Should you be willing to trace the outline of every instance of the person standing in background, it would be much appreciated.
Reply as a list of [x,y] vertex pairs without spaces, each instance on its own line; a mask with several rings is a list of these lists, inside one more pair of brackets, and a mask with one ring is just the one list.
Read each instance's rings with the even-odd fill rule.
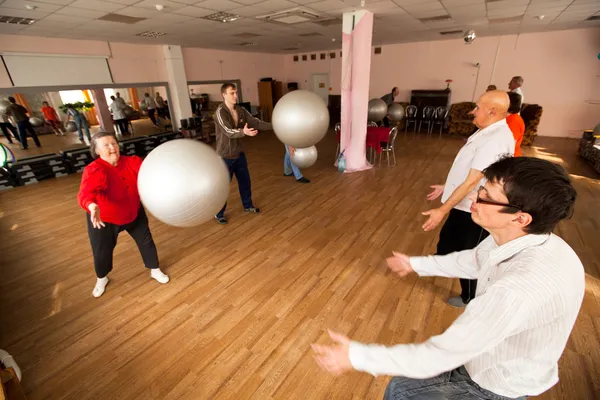
[[152,122],[156,127],[159,127],[160,119],[160,118],[155,117],[155,116],[157,105],[156,101],[148,94],[150,93],[145,93],[145,97],[142,101],[145,105],[147,109],[148,115]]
[[159,92],[156,92],[155,100],[157,108],[157,114],[159,118],[163,117],[161,118],[169,119],[169,115],[166,111],[166,107],[164,99],[162,97]]
[[10,131],[14,137],[19,143],[20,139],[17,132],[17,131],[10,121],[9,116],[5,113],[1,113],[0,118],[0,128],[10,144],[14,143],[13,142],[11,136],[8,131],[10,130]]
[[22,146],[23,150],[28,149],[27,138],[28,133],[33,139],[37,147],[41,147],[41,144],[35,131],[29,120],[28,111],[26,108],[21,105],[17,104],[15,98],[11,96],[8,99],[11,104],[7,107],[6,112],[7,115],[13,117],[17,124],[17,127],[21,141]]
[[116,100],[115,96],[110,96],[111,100],[113,100],[109,108],[113,115],[113,119],[117,125],[122,135],[129,133],[128,130],[129,121],[124,111],[126,107],[123,105],[124,103]]
[[294,176],[299,183],[309,183],[311,181],[304,177],[302,173],[298,167],[293,163],[291,158],[294,154],[296,150],[295,148],[290,146],[284,145],[286,149],[286,154],[284,158],[284,176]]
[[513,134],[515,142],[515,151],[514,153],[515,157],[521,156],[521,151],[520,149],[524,134],[525,130],[525,124],[523,118],[519,114],[520,109],[522,104],[521,97],[518,93],[514,92],[508,92],[509,97],[510,101],[510,105],[508,110],[508,114],[506,121]]
[[52,128],[56,136],[62,133],[63,137],[65,134],[60,123],[60,120],[54,108],[50,106],[48,102],[44,100],[41,110],[42,114],[43,114],[46,121]]
[[[381,97],[381,99],[385,101],[385,102],[388,107],[394,103],[395,97],[397,97],[399,93],[399,89],[396,87],[394,87],[391,92]],[[385,127],[389,127],[390,125],[388,116],[386,115],[383,120],[383,123]]]
[[511,80],[508,85],[510,91],[519,94],[521,97],[521,103],[519,108],[521,109],[524,103],[524,96],[521,88],[524,82],[524,79],[520,76],[514,76]]
[[85,131],[89,142],[91,142],[91,136],[88,122],[84,115],[81,112],[74,108],[73,104],[67,104],[67,118],[65,122],[67,124],[72,117],[77,127],[80,142],[84,142],[82,127]]

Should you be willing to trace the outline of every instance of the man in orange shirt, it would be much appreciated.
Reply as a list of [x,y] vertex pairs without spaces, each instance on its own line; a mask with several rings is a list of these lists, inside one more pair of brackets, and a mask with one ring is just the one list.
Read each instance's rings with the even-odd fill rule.
[[57,137],[61,132],[64,137],[64,133],[61,129],[61,126],[59,118],[54,108],[50,106],[48,102],[44,100],[41,110],[47,122],[52,128]]
[[515,141],[515,149],[514,156],[517,157],[521,156],[520,148],[523,138],[525,130],[525,124],[523,119],[519,114],[521,107],[522,100],[522,96],[515,92],[508,92],[510,103],[508,110],[508,114],[506,121],[509,127],[513,134]]

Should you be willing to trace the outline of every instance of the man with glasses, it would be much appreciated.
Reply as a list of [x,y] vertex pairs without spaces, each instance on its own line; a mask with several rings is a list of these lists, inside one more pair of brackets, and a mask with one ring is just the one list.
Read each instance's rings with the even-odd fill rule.
[[376,375],[393,375],[385,393],[384,400],[429,399],[493,400],[520,399],[544,393],[558,382],[558,361],[564,349],[580,309],[585,291],[585,275],[582,263],[568,244],[552,232],[557,223],[572,216],[576,193],[564,168],[545,160],[525,157],[507,157],[489,166],[484,172],[487,183],[470,196],[473,221],[490,232],[490,236],[473,249],[442,256],[411,257],[395,252],[387,261],[389,268],[403,278],[414,271],[421,276],[459,277],[479,280],[477,295],[446,331],[422,343],[404,344],[388,347],[381,345],[367,345],[352,341],[343,335],[329,332],[336,346],[313,345],[318,365],[335,375],[353,369]]
[[[470,211],[471,201],[468,196],[481,184],[483,177],[483,170],[501,157],[508,154],[513,155],[515,147],[513,135],[505,119],[510,103],[507,93],[502,91],[490,91],[484,93],[477,101],[475,109],[471,112],[474,116],[473,122],[479,129],[470,137],[458,153],[450,170],[445,185],[432,185],[433,191],[426,198],[431,201],[442,195],[442,206],[422,213],[429,216],[423,227],[426,232],[435,229],[447,214],[448,216],[441,230],[437,247],[437,254],[442,255],[473,248],[488,236],[488,232],[473,222]],[[473,279],[461,279],[461,296],[449,298],[448,303],[455,307],[464,307],[475,297],[477,281]]]

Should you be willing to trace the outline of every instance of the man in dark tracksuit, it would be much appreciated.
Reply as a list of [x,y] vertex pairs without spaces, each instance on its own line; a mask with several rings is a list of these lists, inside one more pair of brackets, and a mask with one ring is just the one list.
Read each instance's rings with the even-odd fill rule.
[[[216,137],[216,151],[223,159],[229,169],[230,179],[235,175],[238,182],[239,191],[245,212],[259,213],[260,209],[254,207],[252,200],[250,175],[248,169],[247,160],[243,148],[242,138],[246,136],[257,136],[258,129],[265,130],[272,129],[272,125],[255,118],[244,108],[237,104],[237,89],[234,83],[224,83],[221,88],[221,92],[224,102],[218,106],[214,114]],[[215,217],[218,223],[227,224],[224,214],[227,202]]]

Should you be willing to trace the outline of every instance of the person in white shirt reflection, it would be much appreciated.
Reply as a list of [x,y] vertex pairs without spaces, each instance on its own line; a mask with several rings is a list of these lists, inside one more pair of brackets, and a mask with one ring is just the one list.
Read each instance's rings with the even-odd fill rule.
[[472,197],[471,211],[473,220],[489,232],[490,236],[475,248],[442,256],[412,257],[396,252],[387,261],[388,267],[402,278],[415,271],[420,276],[462,277],[479,280],[476,297],[467,305],[463,314],[443,333],[420,343],[391,346],[360,344],[336,332],[329,332],[336,345],[313,345],[316,360],[323,369],[336,375],[353,369],[376,375],[393,375],[385,394],[384,400],[413,399],[521,399],[542,394],[558,382],[558,361],[565,347],[581,306],[585,290],[585,273],[579,258],[565,241],[551,233],[558,222],[572,215],[576,193],[564,168],[545,160],[525,157],[507,157],[489,166],[484,172],[487,181]]
[[508,87],[510,91],[518,94],[521,95],[521,109],[524,103],[524,97],[523,92],[521,88],[524,82],[524,79],[520,76],[514,76],[511,80],[508,85]]

